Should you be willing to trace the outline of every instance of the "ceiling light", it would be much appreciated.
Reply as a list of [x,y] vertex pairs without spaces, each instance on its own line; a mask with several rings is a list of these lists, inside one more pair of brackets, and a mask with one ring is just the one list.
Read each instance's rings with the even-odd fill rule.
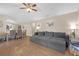
[[27,10],[26,8],[27,12],[31,12],[32,11],[31,8],[27,8]]
[[28,13],[29,12],[35,11],[36,13],[37,9],[36,10],[37,6],[38,5],[31,3],[26,3],[28,4],[24,3],[21,3],[25,6],[20,8],[21,9],[26,9]]

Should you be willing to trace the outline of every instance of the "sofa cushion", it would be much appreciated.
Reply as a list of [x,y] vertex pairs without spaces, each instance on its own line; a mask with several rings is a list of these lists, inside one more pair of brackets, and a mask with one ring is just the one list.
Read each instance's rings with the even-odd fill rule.
[[54,32],[54,37],[61,38],[65,38],[66,34],[65,36],[65,33],[58,32]]
[[45,32],[36,32],[36,35],[41,36],[45,36]]
[[45,36],[45,32],[39,32],[38,35],[41,36]]
[[56,44],[56,42],[61,44],[64,43],[65,43],[65,39],[64,38],[60,38],[52,37],[54,38],[50,38],[49,41],[51,42],[55,42]]
[[45,36],[52,37],[54,37],[54,32],[45,32]]
[[38,32],[35,32],[34,35],[38,35]]

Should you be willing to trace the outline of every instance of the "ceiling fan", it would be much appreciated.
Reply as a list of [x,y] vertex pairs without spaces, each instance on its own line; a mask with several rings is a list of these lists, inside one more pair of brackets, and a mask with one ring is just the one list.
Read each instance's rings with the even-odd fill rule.
[[33,3],[21,3],[26,7],[22,7],[19,9],[26,9],[28,13],[29,12],[35,11],[36,12],[37,11],[36,7],[37,5]]

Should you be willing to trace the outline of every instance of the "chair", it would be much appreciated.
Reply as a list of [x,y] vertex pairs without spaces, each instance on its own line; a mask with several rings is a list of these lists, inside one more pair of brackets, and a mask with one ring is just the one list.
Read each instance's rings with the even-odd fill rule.
[[10,30],[10,34],[8,35],[8,39],[11,40],[12,39],[16,39],[16,30]]
[[23,31],[23,38],[27,37],[26,36],[26,31],[27,30]]
[[22,30],[17,30],[16,39],[22,39],[23,37],[23,35]]

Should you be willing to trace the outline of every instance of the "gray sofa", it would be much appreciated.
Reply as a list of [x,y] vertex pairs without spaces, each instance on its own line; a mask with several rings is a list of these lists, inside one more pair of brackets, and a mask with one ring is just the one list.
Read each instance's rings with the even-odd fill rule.
[[69,44],[69,38],[65,33],[57,32],[37,32],[31,37],[31,41],[39,44],[46,47],[54,49],[59,51],[63,51],[61,52],[65,51]]

